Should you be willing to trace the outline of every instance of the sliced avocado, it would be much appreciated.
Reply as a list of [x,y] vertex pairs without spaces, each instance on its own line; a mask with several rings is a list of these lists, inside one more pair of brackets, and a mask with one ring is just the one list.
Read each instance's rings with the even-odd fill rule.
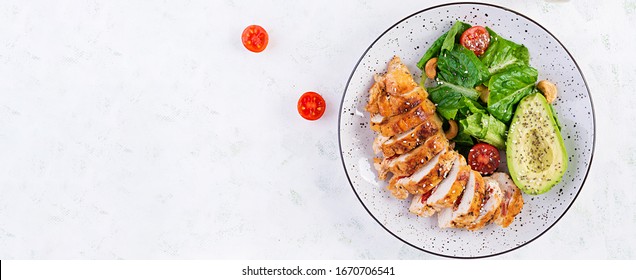
[[523,98],[518,105],[511,123],[506,145],[507,163],[510,174],[516,185],[526,194],[535,195],[545,193],[560,181],[567,168],[568,159],[563,140],[551,108],[542,94],[536,93]]

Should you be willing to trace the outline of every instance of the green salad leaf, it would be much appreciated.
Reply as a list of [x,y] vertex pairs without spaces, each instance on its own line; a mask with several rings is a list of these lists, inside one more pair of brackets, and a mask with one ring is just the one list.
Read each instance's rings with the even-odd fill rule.
[[467,116],[471,114],[476,114],[481,113],[483,114],[487,112],[485,108],[478,102],[475,100],[465,98],[461,100],[463,101],[464,108],[460,109],[460,112],[465,116]]
[[429,97],[437,106],[437,111],[446,119],[455,119],[459,110],[468,106],[467,101],[463,101],[466,99],[471,100],[476,100],[479,96],[479,92],[471,88],[462,87],[460,86],[445,82],[440,82],[436,87],[428,88]]
[[[465,30],[471,27],[469,24],[458,21],[450,28],[452,29],[443,34],[437,39],[433,43],[429,48],[424,55],[417,64],[417,67],[422,70],[424,69],[427,61],[434,57],[438,57],[442,49],[451,50],[456,40],[457,34],[461,35]],[[446,40],[447,36],[449,39],[447,44]],[[449,38],[447,34],[452,34]]]
[[463,32],[471,27],[472,26],[468,24],[460,21],[456,21],[448,32],[445,38],[441,47],[441,51],[448,50],[452,50],[457,42],[458,42],[458,38],[456,37],[460,36]]
[[474,142],[470,134],[468,134],[464,128],[462,126],[460,120],[460,123],[458,133],[454,139],[453,137],[453,141],[459,146],[471,146],[475,143]]
[[417,64],[417,67],[422,70],[424,70],[426,62],[432,58],[438,56],[440,52],[443,43],[448,33],[449,32],[445,33],[441,36],[435,41],[433,43],[429,48],[424,55]]
[[463,46],[459,44],[455,44],[452,50],[442,50],[437,63],[439,70],[438,75],[438,79],[449,83],[468,88],[473,88],[477,85],[487,80],[490,75],[487,68],[477,57],[474,53]]
[[460,128],[465,134],[475,137],[477,139],[490,144],[498,148],[503,149],[505,146],[507,126],[506,125],[489,114],[479,113],[470,115],[465,119],[459,120]]
[[[538,75],[537,70],[529,66],[529,53],[526,47],[503,38],[487,27],[491,38],[490,45],[484,54],[479,57],[459,43],[458,37],[471,26],[458,20],[450,30],[438,38],[426,52],[417,65],[419,69],[424,69],[427,61],[434,57],[438,57],[436,86],[427,88],[430,99],[437,105],[437,112],[446,120],[457,120],[459,124],[458,135],[453,139],[458,146],[468,146],[473,145],[475,139],[488,143],[500,149],[504,148],[506,139],[507,127],[514,113],[515,106],[521,99],[535,91],[535,85]],[[480,93],[474,87],[482,84],[488,87],[490,92],[486,105],[479,100]],[[557,124],[556,115],[552,112]]]
[[436,103],[438,112],[446,119],[456,119],[459,111],[463,117],[467,115],[471,112],[484,112],[483,107],[475,101],[479,98],[480,93],[474,89],[475,85],[480,84],[489,76],[487,69],[475,55],[473,52],[458,44],[455,44],[452,50],[442,50],[442,54],[438,60],[438,86],[427,89],[431,100]]
[[504,72],[492,76],[489,82],[488,87],[490,91],[487,108],[490,113],[499,120],[505,123],[510,121],[514,112],[514,106],[524,97],[532,93],[538,76],[537,70],[528,66],[518,66],[510,68]]
[[481,56],[481,60],[487,67],[490,74],[493,75],[501,72],[511,67],[516,66],[529,65],[529,52],[526,47],[505,39],[496,34],[493,30],[486,28],[491,36],[491,40],[488,48],[485,53]]

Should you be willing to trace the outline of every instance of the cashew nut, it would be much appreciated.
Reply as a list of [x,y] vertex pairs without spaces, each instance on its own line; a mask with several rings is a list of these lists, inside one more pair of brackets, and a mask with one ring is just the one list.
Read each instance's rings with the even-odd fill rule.
[[489,89],[486,87],[482,85],[479,85],[476,87],[475,88],[480,94],[479,98],[485,103],[488,103],[489,93]]
[[448,130],[445,133],[446,138],[450,140],[456,137],[458,133],[458,127],[456,121],[452,120],[448,120],[450,126]]
[[543,81],[539,81],[537,85],[537,89],[542,92],[546,99],[548,103],[553,103],[557,96],[557,90],[556,85],[546,80],[541,80]]
[[433,79],[435,78],[437,73],[436,72],[438,58],[430,58],[425,65],[425,73],[428,78]]

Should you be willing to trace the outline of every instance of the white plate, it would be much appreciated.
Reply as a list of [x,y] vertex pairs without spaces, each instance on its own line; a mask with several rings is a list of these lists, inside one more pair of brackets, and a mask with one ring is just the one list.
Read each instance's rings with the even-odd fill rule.
[[[437,6],[420,11],[400,21],[381,34],[364,53],[351,74],[341,103],[339,125],[339,137],[342,160],[352,188],[362,204],[373,218],[392,235],[413,247],[436,255],[461,258],[487,257],[505,253],[529,243],[550,229],[568,210],[581,190],[590,167],[594,148],[595,134],[595,124],[592,100],[582,73],[573,58],[561,43],[543,27],[522,14],[495,5],[472,3],[457,3]],[[530,65],[539,70],[539,80],[547,79],[555,83],[560,91],[554,107],[562,126],[562,133],[570,160],[568,168],[561,182],[546,194],[535,196],[524,195],[525,206],[511,226],[505,229],[491,225],[478,232],[472,232],[460,229],[440,229],[437,225],[437,219],[418,217],[407,212],[410,199],[401,201],[392,197],[386,187],[386,182],[378,180],[372,164],[373,157],[372,144],[375,134],[369,127],[369,115],[364,109],[368,99],[368,90],[372,84],[374,74],[385,72],[387,63],[393,55],[398,55],[419,81],[420,71],[415,65],[433,41],[450,28],[456,19],[475,25],[489,26],[501,36],[527,46],[531,56]]]

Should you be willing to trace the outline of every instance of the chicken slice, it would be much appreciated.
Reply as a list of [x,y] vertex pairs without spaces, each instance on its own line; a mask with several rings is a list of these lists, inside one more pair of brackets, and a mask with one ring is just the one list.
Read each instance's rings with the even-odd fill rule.
[[407,92],[416,87],[418,87],[418,85],[414,80],[410,72],[407,67],[403,64],[398,56],[394,56],[389,62],[387,68],[388,70],[385,76],[385,83],[386,91],[390,94],[395,95]]
[[419,168],[427,163],[436,155],[447,148],[449,144],[445,136],[441,133],[437,133],[427,139],[424,143],[407,153],[389,158],[385,158],[381,160],[377,160],[374,165],[381,180],[385,180],[389,171],[395,176],[409,176]]
[[483,201],[485,190],[484,181],[479,173],[475,171],[470,171],[466,186],[463,192],[455,202],[454,206],[452,207],[442,209],[438,215],[438,225],[443,228],[452,227],[461,227],[470,224],[478,217]]
[[499,208],[502,202],[503,198],[503,194],[499,186],[499,184],[496,180],[486,177],[484,180],[486,187],[485,197],[482,204],[482,207],[476,220],[470,224],[465,226],[468,229],[474,231],[478,230],[482,228],[490,222],[493,218],[496,212]]
[[381,151],[385,157],[389,158],[398,155],[404,154],[410,151],[420,145],[430,137],[441,131],[441,121],[435,114],[425,119],[421,124],[406,132],[394,136],[379,145]]
[[408,69],[396,55],[388,64],[388,72],[384,75],[374,75],[375,82],[369,90],[369,101],[365,109],[377,120],[373,122],[379,122],[383,119],[374,116],[379,115],[383,117],[388,117],[404,113],[416,106],[428,97],[426,90],[418,86]]
[[509,226],[513,221],[516,215],[520,213],[524,203],[522,195],[520,190],[511,179],[507,173],[497,172],[489,176],[498,182],[503,194],[503,201],[494,216],[494,222],[499,225],[505,228]]
[[419,86],[404,94],[400,95],[391,95],[382,91],[377,83],[372,86],[370,91],[373,96],[366,107],[366,110],[372,115],[372,123],[377,123],[382,122],[383,118],[398,115],[406,112],[418,105],[425,100],[427,100],[428,94],[425,89]]
[[426,201],[433,191],[431,189],[430,191],[424,194],[420,194],[414,195],[414,196],[410,205],[409,210],[410,212],[419,216],[425,217],[429,217],[431,216],[436,212],[435,209],[427,205]]
[[415,194],[423,194],[431,190],[438,185],[441,180],[446,176],[451,168],[454,161],[458,154],[457,152],[450,150],[446,150],[441,152],[425,165],[420,168],[408,177],[401,177],[396,176],[392,177],[389,183],[388,188],[397,199],[405,199],[408,195],[408,193]]
[[382,145],[389,140],[390,140],[390,137],[386,137],[381,135],[377,135],[377,136],[374,140],[373,144],[372,145],[373,150],[376,155],[382,153]]
[[467,166],[465,158],[463,156],[459,155],[455,160],[448,174],[433,191],[429,198],[427,199],[426,203],[433,208],[438,211],[444,208],[451,207],[455,204],[456,201],[463,191],[470,176],[471,168]]
[[417,126],[435,114],[436,107],[432,102],[428,101],[422,103],[405,113],[387,118],[383,118],[383,122],[379,123],[371,123],[371,129],[386,137],[390,137],[407,131]]

